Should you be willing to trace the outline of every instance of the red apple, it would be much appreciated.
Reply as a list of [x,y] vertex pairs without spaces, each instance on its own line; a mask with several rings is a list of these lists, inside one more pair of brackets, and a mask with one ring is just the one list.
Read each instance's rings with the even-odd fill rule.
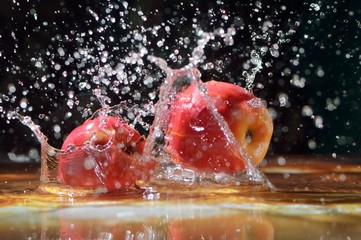
[[144,180],[148,179],[151,173],[153,163],[141,164],[139,159],[143,152],[144,145],[144,141],[142,137],[134,128],[123,122],[120,118],[112,116],[99,116],[95,118],[86,120],[83,124],[76,128],[68,135],[61,148],[64,152],[59,159],[59,175],[60,181],[72,186],[87,187],[105,187],[109,190],[122,189],[132,186],[136,180],[142,179]]
[[[194,85],[190,85],[186,90],[178,94],[170,111],[170,120],[168,136],[168,149],[174,161],[188,168],[205,172],[215,172],[234,173],[243,171],[245,167],[243,157],[235,146],[230,143],[223,131],[214,117],[205,100]],[[266,107],[262,105],[261,100],[248,91],[239,86],[225,82],[209,81],[204,84],[208,91],[208,94],[219,114],[223,117],[239,144],[256,165],[263,159],[268,149],[273,129],[273,123]]]

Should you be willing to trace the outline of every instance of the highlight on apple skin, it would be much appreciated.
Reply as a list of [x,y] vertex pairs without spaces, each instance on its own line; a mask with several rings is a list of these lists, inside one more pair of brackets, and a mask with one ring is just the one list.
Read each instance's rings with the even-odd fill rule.
[[[187,89],[177,95],[175,101],[170,110],[170,121],[169,125],[167,147],[170,154],[175,162],[187,168],[205,172],[221,172],[230,174],[241,172],[245,169],[245,165],[243,157],[236,148],[232,145],[214,117],[205,100],[195,86],[192,83]],[[256,97],[250,92],[239,86],[229,83],[214,81],[205,82],[204,84],[210,98],[218,112],[224,119],[239,144],[255,164],[259,164],[266,155],[270,142],[273,130],[273,124],[272,119],[267,109],[262,103],[260,99]]]

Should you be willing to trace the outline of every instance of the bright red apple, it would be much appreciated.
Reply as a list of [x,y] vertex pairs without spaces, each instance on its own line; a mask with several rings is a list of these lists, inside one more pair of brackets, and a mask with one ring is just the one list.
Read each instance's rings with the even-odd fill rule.
[[148,179],[153,168],[153,163],[142,164],[139,160],[144,148],[144,140],[138,132],[119,118],[114,116],[99,116],[95,118],[86,120],[83,124],[76,128],[68,135],[61,148],[64,152],[59,159],[59,175],[60,181],[72,186],[87,187],[97,188],[98,187],[105,187],[109,190],[123,189],[132,186],[136,180],[142,179],[144,180]]
[[[239,153],[239,149],[232,145],[212,113],[208,108],[205,100],[194,85],[190,85],[185,91],[179,93],[171,109],[170,122],[168,136],[168,149],[174,161],[188,168],[198,170],[205,172],[215,172],[234,173],[243,171],[245,167],[244,161],[242,161],[243,156]],[[208,94],[219,114],[224,118],[233,134],[240,145],[255,164],[258,164],[264,157],[268,149],[273,129],[273,123],[268,111],[259,98],[257,98],[250,92],[237,85],[223,82],[213,81],[209,81],[204,84],[208,91]]]

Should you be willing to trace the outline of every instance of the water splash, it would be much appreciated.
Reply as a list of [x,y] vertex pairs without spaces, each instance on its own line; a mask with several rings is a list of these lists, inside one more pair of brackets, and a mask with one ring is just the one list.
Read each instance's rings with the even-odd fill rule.
[[41,145],[41,167],[40,180],[42,184],[53,183],[58,183],[58,162],[57,157],[61,152],[61,151],[49,145],[47,137],[42,133],[39,125],[35,124],[29,116],[23,116],[15,111],[8,111],[7,117],[9,120],[14,119],[19,120],[23,124],[31,129],[34,134]]
[[[198,93],[207,103],[210,110],[230,143],[244,155],[231,134],[209,100],[203,85],[197,81],[201,76],[200,72],[192,69],[215,70],[231,82],[237,80],[229,78],[225,68],[231,64],[227,61],[230,55],[218,60],[210,59],[207,54],[210,48],[214,52],[225,47],[236,47],[241,30],[248,27],[252,44],[246,46],[247,50],[236,48],[230,53],[246,58],[243,70],[237,76],[250,92],[257,86],[262,86],[255,80],[261,71],[276,65],[276,59],[282,58],[282,44],[287,45],[299,24],[297,20],[285,29],[280,28],[276,18],[283,12],[288,12],[286,6],[277,7],[275,15],[262,16],[262,12],[267,10],[265,5],[258,1],[251,8],[251,17],[260,26],[246,25],[241,17],[235,17],[224,9],[226,4],[218,0],[220,21],[212,21],[211,30],[201,27],[198,17],[199,13],[188,19],[193,22],[192,33],[176,38],[176,44],[170,43],[168,38],[177,24],[177,20],[166,22],[152,26],[148,24],[150,17],[140,10],[132,7],[130,3],[124,2],[120,4],[109,2],[103,4],[104,12],[91,7],[85,8],[93,20],[85,23],[89,26],[94,22],[97,27],[81,31],[71,29],[72,33],[62,36],[58,34],[52,39],[52,43],[42,56],[33,56],[32,61],[40,76],[32,88],[44,91],[44,96],[50,96],[50,102],[65,96],[66,106],[75,111],[86,111],[94,107],[94,102],[98,101],[103,110],[99,113],[105,116],[114,110],[133,125],[140,125],[147,133],[151,125],[145,118],[163,116],[159,121],[159,126],[165,126],[167,122],[167,108],[163,109],[159,106],[169,107],[176,96],[191,84],[196,84]],[[156,123],[150,136],[157,153],[161,155],[164,150],[162,145],[165,140],[164,131],[166,127],[158,127]],[[54,75],[46,74],[46,59],[50,62],[48,67],[60,74],[62,81],[71,83],[69,88],[61,91],[57,96],[53,97],[52,92],[57,86]],[[19,102],[20,112],[27,114],[34,108],[32,101],[27,99],[30,94],[24,91],[24,98]],[[276,102],[279,107],[289,107],[290,101],[288,94],[276,94]],[[181,168],[173,168],[179,172],[185,181],[195,181],[198,175]],[[14,93],[22,89],[9,86],[9,92],[1,96],[4,101],[15,103]],[[159,67],[166,75],[165,83],[157,95],[157,87],[165,79],[149,62]],[[323,118],[313,115],[314,123],[317,128],[323,128]],[[81,93],[91,91],[90,101],[83,100],[87,106],[82,106]],[[50,110],[39,114],[39,119],[48,119],[53,117]],[[320,3],[309,5],[311,12],[319,12]],[[258,171],[246,158],[249,165],[247,175],[251,176],[253,171]],[[32,19],[39,20],[40,16],[34,8],[30,13]],[[116,35],[113,30],[115,26],[124,30],[126,34]],[[162,53],[168,53],[166,58],[158,58],[157,49],[156,45]],[[79,44],[75,48],[67,47],[66,43],[73,41]],[[17,42],[19,34],[13,30],[10,35]],[[171,63],[183,67],[178,71],[171,69]],[[212,176],[214,180],[221,181],[227,176]],[[111,106],[120,101],[123,105],[109,110]],[[207,13],[213,17],[218,14],[214,10]],[[63,130],[64,126],[59,123],[55,129]],[[303,86],[305,82],[293,82],[298,86]],[[140,21],[127,22],[127,18],[136,19]],[[190,50],[190,54],[181,55],[186,49]],[[298,54],[303,52],[302,48],[293,51]],[[16,66],[8,71],[20,71]],[[76,69],[67,69],[68,66],[76,66]],[[323,71],[318,71],[318,76],[323,76]],[[289,69],[281,73],[287,76]],[[159,95],[159,103],[153,105]],[[18,44],[16,43],[14,51],[18,51]],[[328,109],[334,109],[332,105],[328,104]],[[167,160],[172,161],[170,157],[164,156]],[[28,119],[20,120],[26,124]],[[263,178],[256,175],[255,180]],[[173,19],[187,20],[177,17]],[[273,59],[266,62],[267,57]],[[60,104],[54,104],[56,109]]]
[[10,120],[14,120],[14,119],[18,120],[24,125],[30,128],[40,143],[45,142],[48,140],[46,136],[41,132],[40,127],[39,125],[35,124],[32,120],[30,116],[23,116],[17,112],[15,111],[9,111],[7,114],[7,119]]
[[[143,158],[145,162],[156,159],[159,165],[153,176],[152,183],[159,187],[166,187],[169,191],[168,185],[172,186],[178,183],[194,187],[205,184],[214,184],[220,187],[223,185],[228,187],[249,184],[255,184],[259,186],[263,186],[270,189],[275,189],[269,180],[259,170],[248,156],[235,138],[224,119],[218,112],[208,95],[206,89],[200,79],[200,74],[198,70],[189,68],[190,64],[178,70],[173,70],[169,68],[164,60],[151,56],[151,60],[167,73],[167,77],[161,88],[159,100],[156,106],[156,113],[151,132],[147,139]],[[213,119],[208,119],[208,121],[215,121],[226,140],[226,148],[225,152],[231,152],[239,156],[239,161],[245,161],[245,172],[240,172],[233,175],[222,173],[209,173],[188,169],[176,163],[168,147],[168,141],[172,138],[169,136],[170,128],[170,119],[172,106],[173,106],[178,95],[192,85],[196,86],[196,91],[192,94],[199,94],[200,99],[206,102],[207,109],[211,112]],[[207,146],[208,151],[212,151],[212,146]]]
[[[144,159],[147,161],[156,158],[160,165],[156,176],[153,180],[158,183],[166,179],[193,183],[197,181],[202,182],[210,181],[214,183],[227,182],[235,182],[240,185],[240,182],[249,182],[259,183],[270,189],[274,189],[274,187],[268,179],[262,174],[239,144],[223,118],[218,112],[208,95],[206,89],[200,80],[201,75],[197,68],[204,62],[205,56],[204,50],[208,43],[217,36],[222,37],[226,43],[231,44],[233,40],[232,37],[236,33],[234,28],[229,28],[226,33],[220,28],[210,33],[204,32],[199,29],[197,33],[201,38],[197,41],[197,45],[194,49],[187,65],[180,69],[174,70],[169,67],[166,60],[151,55],[147,58],[166,73],[166,79],[161,87],[159,96],[159,100],[155,107],[156,114],[154,119],[152,131],[148,137],[145,149]],[[191,85],[195,85],[202,99],[204,99],[209,110],[226,138],[227,144],[231,144],[245,161],[246,169],[246,176],[232,176],[221,174],[209,174],[205,177],[203,172],[200,176],[198,173],[175,164],[167,150],[167,136],[170,120],[170,110],[178,94],[184,91]],[[251,62],[255,67],[251,69],[251,74],[246,76],[247,88],[252,89],[255,76],[262,68],[262,60],[255,50],[251,52]]]

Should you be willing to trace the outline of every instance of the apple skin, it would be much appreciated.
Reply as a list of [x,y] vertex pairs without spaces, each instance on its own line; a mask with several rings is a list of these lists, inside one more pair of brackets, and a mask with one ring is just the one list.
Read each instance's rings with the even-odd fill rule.
[[133,128],[123,122],[120,118],[113,116],[99,116],[95,118],[87,120],[81,125],[76,128],[68,135],[61,148],[64,152],[59,158],[58,173],[60,181],[71,186],[96,188],[99,187],[106,187],[109,191],[114,190],[127,188],[133,185],[135,181],[141,179],[146,181],[149,177],[154,167],[153,163],[142,164],[139,160],[143,152],[145,142],[141,135]]
[[[208,108],[205,100],[195,86],[192,83],[186,90],[178,94],[170,111],[170,119],[167,144],[168,150],[174,161],[189,169],[205,172],[221,172],[231,174],[238,172],[242,172],[245,168],[244,158],[236,147],[232,146],[221,128],[211,112]],[[208,92],[209,97],[220,115],[224,118],[229,128],[242,148],[256,165],[263,159],[267,152],[272,134],[273,130],[273,123],[268,111],[259,98],[257,98],[250,92],[237,85],[212,80],[203,84]]]

